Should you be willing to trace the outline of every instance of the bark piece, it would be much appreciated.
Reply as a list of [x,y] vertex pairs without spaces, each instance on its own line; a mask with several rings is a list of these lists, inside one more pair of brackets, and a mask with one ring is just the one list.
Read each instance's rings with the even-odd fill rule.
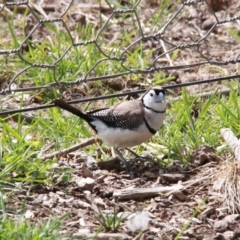
[[113,197],[117,197],[121,199],[130,199],[139,198],[152,197],[156,196],[160,194],[164,194],[173,192],[181,190],[185,187],[181,185],[172,185],[174,186],[170,186],[164,187],[166,186],[147,188],[139,188],[129,189],[115,190],[113,193]]
[[91,234],[87,233],[76,233],[72,235],[74,236],[73,237],[77,239],[79,238],[81,239],[85,237],[89,238],[90,239],[105,239],[103,240],[110,239],[132,239],[125,234],[117,233],[95,233]]

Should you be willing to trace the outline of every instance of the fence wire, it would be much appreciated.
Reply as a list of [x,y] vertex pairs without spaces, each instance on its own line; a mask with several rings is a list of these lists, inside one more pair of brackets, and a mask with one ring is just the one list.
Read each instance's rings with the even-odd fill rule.
[[[14,92],[22,92],[39,90],[53,87],[62,84],[67,86],[94,81],[109,79],[113,80],[131,74],[152,77],[155,73],[162,72],[166,73],[170,76],[177,76],[181,82],[186,77],[187,81],[205,80],[207,76],[216,77],[239,74],[238,64],[240,60],[240,4],[238,0],[234,1],[217,1],[217,5],[211,0],[194,0],[184,1],[177,5],[172,4],[161,11],[161,1],[150,1],[154,6],[145,7],[147,1],[115,1],[105,0],[97,4],[93,2],[63,1],[58,1],[48,4],[43,1],[16,1],[12,2],[5,0],[0,6],[0,16],[2,24],[0,28],[1,39],[0,46],[1,75],[0,94],[10,94]],[[70,62],[79,61],[78,66],[72,70],[70,65],[66,72],[61,71],[62,61]],[[35,81],[29,77],[31,71],[44,71],[42,79]],[[28,54],[33,48],[42,51],[41,59],[35,59]],[[96,32],[88,35],[82,29],[91,23]],[[90,60],[87,67],[82,68],[83,59],[90,59],[89,54],[96,54],[94,61]],[[41,49],[41,44],[49,40],[50,49]],[[59,41],[59,46],[52,42],[52,36]],[[139,54],[135,61],[130,61],[136,52]],[[50,52],[54,47],[58,47],[57,53]],[[99,76],[98,69],[106,68]],[[88,40],[85,36],[91,36]],[[12,70],[12,66],[18,67]],[[23,22],[24,28],[20,27]]]

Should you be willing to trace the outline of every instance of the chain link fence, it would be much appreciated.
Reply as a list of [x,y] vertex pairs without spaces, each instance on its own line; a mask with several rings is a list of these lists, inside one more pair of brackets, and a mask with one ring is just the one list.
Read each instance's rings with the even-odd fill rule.
[[[179,2],[163,1],[106,1],[40,1],[4,1],[0,4],[0,17],[1,21],[0,34],[0,55],[1,67],[0,80],[1,94],[10,94],[14,92],[32,91],[49,88],[62,84],[66,86],[100,80],[126,78],[131,74],[140,78],[153,78],[158,72],[181,82],[196,81],[216,77],[234,75],[239,73],[238,63],[240,62],[240,1],[225,1],[195,0]],[[38,51],[37,59],[33,54]],[[67,67],[63,69],[63,62]],[[36,71],[42,74],[37,76]],[[37,80],[31,77],[36,76]],[[73,63],[77,64],[72,67]]]

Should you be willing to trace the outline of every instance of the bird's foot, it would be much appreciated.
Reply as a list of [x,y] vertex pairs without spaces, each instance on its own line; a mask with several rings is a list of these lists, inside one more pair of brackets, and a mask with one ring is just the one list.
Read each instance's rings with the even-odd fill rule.
[[153,159],[150,157],[144,157],[139,155],[132,150],[128,148],[126,148],[131,154],[135,156],[135,158],[143,161],[148,161]]
[[125,168],[128,173],[132,176],[132,173],[131,168],[129,163],[123,156],[119,150],[114,148],[114,150],[117,155],[121,161]]

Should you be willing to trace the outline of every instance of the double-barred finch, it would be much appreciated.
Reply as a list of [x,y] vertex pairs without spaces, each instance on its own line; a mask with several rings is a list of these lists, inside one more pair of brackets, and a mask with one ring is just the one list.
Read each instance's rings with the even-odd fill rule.
[[85,113],[60,99],[54,100],[55,105],[74,114],[83,119],[89,124],[103,142],[107,145],[114,148],[114,149],[126,166],[127,166],[126,161],[121,154],[118,149],[121,149],[138,145],[148,140],[159,130],[163,123],[167,104],[165,98],[165,90],[158,87],[152,88],[145,92],[139,99],[121,102],[109,108],[103,108],[91,111]]

